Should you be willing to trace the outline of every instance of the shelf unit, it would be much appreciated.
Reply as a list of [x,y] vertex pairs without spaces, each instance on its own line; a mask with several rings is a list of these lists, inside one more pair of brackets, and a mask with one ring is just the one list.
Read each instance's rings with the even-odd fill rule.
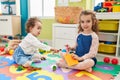
[[21,34],[21,20],[20,16],[12,15],[0,15],[0,35],[7,36],[14,36],[18,34]]
[[[116,52],[115,50],[116,53],[114,55],[111,56],[115,57],[120,57],[120,12],[113,12],[115,13],[111,12],[106,12],[104,13],[96,13],[96,15],[97,19],[106,20],[118,20],[118,32],[116,33],[102,32],[100,32],[101,34],[106,35],[106,34],[112,36],[117,36],[116,45]],[[99,55],[103,56],[104,54],[99,53],[98,55]],[[105,56],[110,56],[112,55],[106,55],[105,53]]]

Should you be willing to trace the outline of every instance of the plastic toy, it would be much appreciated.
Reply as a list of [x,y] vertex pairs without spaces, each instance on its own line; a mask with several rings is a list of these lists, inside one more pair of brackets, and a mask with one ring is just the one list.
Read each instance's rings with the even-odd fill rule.
[[70,50],[69,51],[69,46],[67,45],[65,45],[67,54]]
[[98,3],[98,5],[94,7],[94,11],[98,12],[98,10],[102,8],[102,3]]
[[9,53],[11,56],[14,52],[15,51],[11,49],[10,51],[9,49]]
[[18,65],[17,71],[21,71],[25,69],[24,67],[20,65],[19,67]]
[[97,11],[98,12],[107,12],[107,9],[106,8],[102,8]]
[[115,1],[111,1],[107,0],[109,1],[105,0],[107,1],[103,2],[103,8],[107,8],[108,9],[107,12],[112,12],[112,7]]
[[120,0],[105,0],[105,1],[100,3],[96,6],[94,7],[94,11],[99,12],[120,12],[119,6],[114,6],[116,5],[120,5]]
[[110,62],[110,58],[109,57],[105,57],[104,60],[105,63],[109,63]]
[[7,44],[6,42],[5,47],[8,47],[8,43]]
[[47,50],[39,49],[39,52],[42,54],[44,54],[46,51]]
[[62,49],[61,51],[66,53],[66,49]]
[[4,47],[0,47],[0,52],[3,52],[4,51]]
[[46,42],[42,42],[47,45],[49,44]]
[[5,38],[3,39],[6,40],[8,42],[5,46],[5,48],[3,52],[0,54],[11,54],[9,55],[13,54],[15,49],[21,41],[22,40],[12,40]]
[[41,57],[41,60],[46,60],[46,58],[45,57]]
[[[48,53],[52,52],[50,50],[46,51],[48,50],[39,49],[39,53],[41,54]],[[48,45],[48,43],[47,42],[43,42],[41,41],[43,44]]]
[[116,65],[117,63],[118,65],[118,59],[117,58],[113,58],[111,61],[111,63]]
[[57,67],[56,65],[53,65],[52,68],[53,71],[56,71]]
[[8,36],[8,39],[12,40],[14,38],[12,36]]

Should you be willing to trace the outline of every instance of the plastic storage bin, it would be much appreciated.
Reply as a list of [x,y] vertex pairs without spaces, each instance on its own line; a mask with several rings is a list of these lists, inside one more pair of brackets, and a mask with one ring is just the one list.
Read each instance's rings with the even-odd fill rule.
[[118,23],[119,25],[118,21],[113,21],[109,20],[111,21],[104,20],[103,21],[99,21],[99,25],[98,23],[99,29],[100,31],[104,31],[117,32],[118,30]]
[[117,5],[113,5],[113,12],[120,12],[120,4],[115,4]]
[[116,45],[112,44],[108,44],[100,43],[99,46],[98,52],[109,53],[114,54],[116,51]]
[[117,35],[106,34],[104,33],[100,33],[99,36],[99,40],[102,41],[103,41],[116,42],[117,42]]

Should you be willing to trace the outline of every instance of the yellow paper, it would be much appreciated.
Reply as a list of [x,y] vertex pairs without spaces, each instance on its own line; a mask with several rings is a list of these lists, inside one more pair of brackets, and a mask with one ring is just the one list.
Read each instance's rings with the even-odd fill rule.
[[79,63],[78,60],[72,58],[72,55],[67,53],[67,54],[64,55],[64,59],[65,57],[66,62],[68,65],[69,66],[75,65]]

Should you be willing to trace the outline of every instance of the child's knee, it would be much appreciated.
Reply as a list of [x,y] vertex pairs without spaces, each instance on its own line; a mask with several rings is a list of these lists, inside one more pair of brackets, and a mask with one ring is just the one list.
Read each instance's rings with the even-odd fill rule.
[[34,58],[41,58],[41,56],[38,52],[38,54],[34,54],[33,57]]

